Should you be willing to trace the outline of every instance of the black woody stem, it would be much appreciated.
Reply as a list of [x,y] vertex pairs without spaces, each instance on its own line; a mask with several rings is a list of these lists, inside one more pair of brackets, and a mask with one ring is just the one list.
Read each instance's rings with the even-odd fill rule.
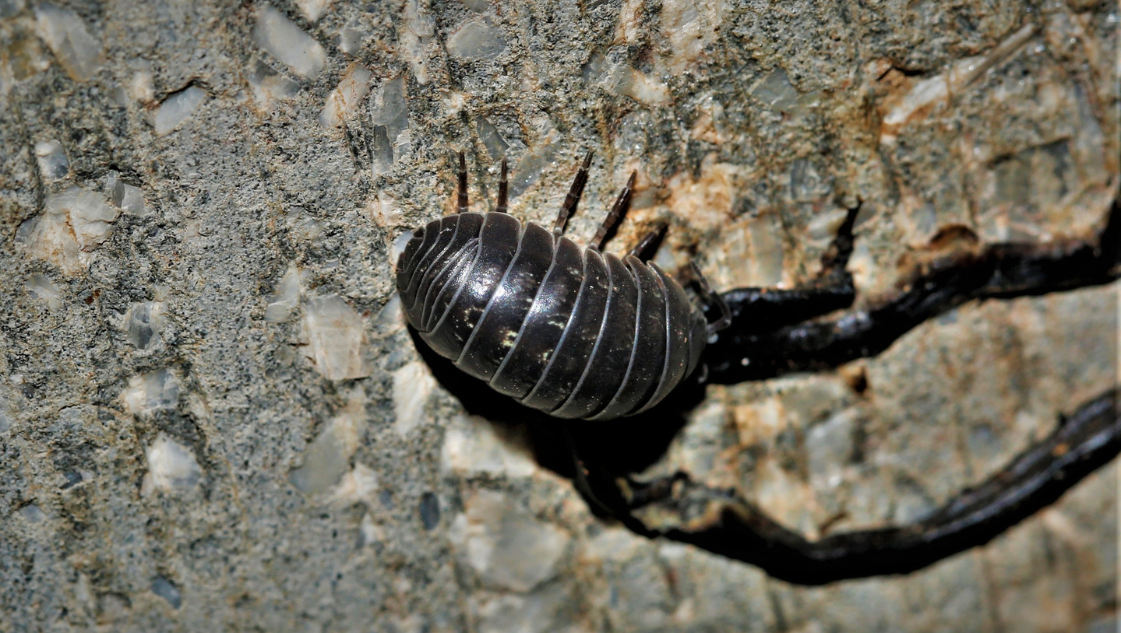
[[[639,519],[641,533],[666,537],[692,544],[721,555],[758,566],[774,577],[796,583],[816,585],[852,578],[909,573],[976,546],[982,545],[1055,501],[1078,482],[1116,457],[1121,450],[1121,425],[1117,390],[1111,390],[1084,404],[1043,440],[1033,445],[980,485],[966,490],[926,518],[910,525],[837,533],[813,542],[785,527],[733,492],[712,489],[681,475],[643,485],[631,483],[632,498],[646,506],[643,512],[626,511],[628,524]],[[648,523],[641,520],[642,516],[657,517]]]
[[766,379],[789,373],[828,370],[859,358],[875,356],[917,325],[973,300],[1008,299],[1108,284],[1121,276],[1121,201],[1115,198],[1104,230],[1092,242],[1070,239],[1043,244],[998,243],[939,259],[918,267],[891,296],[869,299],[865,307],[822,320],[805,320],[850,306],[855,296],[849,283],[812,285],[804,289],[781,291],[747,288],[722,293],[733,314],[732,323],[706,349],[702,361],[708,365],[707,383],[729,384]]

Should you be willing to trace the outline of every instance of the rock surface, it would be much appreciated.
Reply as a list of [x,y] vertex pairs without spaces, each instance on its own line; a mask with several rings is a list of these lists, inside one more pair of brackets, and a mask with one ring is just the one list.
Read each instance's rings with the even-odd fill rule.
[[[1117,628],[1117,465],[1087,480],[1060,502],[990,544],[904,578],[879,578],[808,589],[772,580],[757,570],[677,543],[648,541],[598,519],[547,459],[532,426],[472,415],[421,359],[393,301],[395,255],[410,230],[453,209],[453,150],[467,151],[473,211],[493,209],[499,158],[511,160],[511,213],[550,226],[582,154],[595,149],[591,180],[567,232],[581,241],[590,237],[631,170],[639,175],[634,204],[610,248],[622,252],[658,223],[670,226],[655,261],[672,270],[695,258],[716,287],[794,285],[812,275],[846,207],[863,200],[851,268],[863,294],[890,289],[904,262],[946,228],[965,227],[986,241],[1090,235],[1102,217],[1119,175],[1118,10],[1114,2],[726,2],[722,0],[567,2],[167,2],[0,2],[0,614],[0,632],[31,631],[834,631],[1103,631]],[[685,469],[715,485],[734,486],[807,535],[915,518],[991,471],[1082,401],[1117,382],[1117,288],[1112,287],[961,309],[924,325],[881,356],[832,373],[711,389],[649,472]]]

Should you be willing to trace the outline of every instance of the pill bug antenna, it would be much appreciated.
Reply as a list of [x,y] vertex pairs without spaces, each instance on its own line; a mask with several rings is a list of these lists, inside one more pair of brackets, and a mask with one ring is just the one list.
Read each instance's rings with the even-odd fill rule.
[[597,231],[589,248],[598,251],[602,250],[611,229],[618,221],[622,215],[629,206],[634,185],[636,180],[637,173],[633,171],[624,188],[620,193],[610,212]]
[[553,229],[553,235],[557,238],[561,237],[568,219],[575,209],[581,197],[588,178],[588,172],[594,152],[588,151],[559,211]]
[[507,213],[508,189],[508,169],[506,156],[504,156],[501,161],[500,174],[497,202],[495,210],[498,213]]
[[457,213],[463,213],[467,211],[469,206],[468,195],[468,189],[465,155],[461,150],[458,154],[458,160],[459,164],[458,171],[458,186]]
[[708,323],[706,332],[710,335],[722,331],[731,325],[732,318],[730,308],[720,294],[713,291],[711,287],[695,261],[690,261],[690,266],[695,279],[700,289],[702,299],[707,306],[717,308],[721,316],[715,321]]

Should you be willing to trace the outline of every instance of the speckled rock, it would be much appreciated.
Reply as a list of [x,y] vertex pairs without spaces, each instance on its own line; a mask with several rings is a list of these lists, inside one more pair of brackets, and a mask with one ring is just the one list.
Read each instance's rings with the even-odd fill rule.
[[[296,1],[152,3],[0,0],[0,614],[0,633],[31,631],[842,631],[1106,631],[1117,627],[1117,466],[1106,468],[1048,509],[990,544],[906,577],[872,579],[806,589],[682,544],[648,540],[596,518],[565,477],[561,439],[516,412],[483,416],[422,358],[400,318],[392,267],[411,230],[454,209],[453,151],[467,152],[472,210],[493,209],[501,156],[509,158],[512,214],[550,225],[582,155],[595,150],[591,179],[567,232],[580,242],[590,237],[631,171],[638,172],[634,201],[610,248],[622,252],[659,223],[670,227],[654,260],[670,271],[695,258],[716,286],[794,286],[812,276],[845,210],[862,200],[851,267],[863,297],[884,293],[942,229],[964,227],[986,241],[1087,236],[1097,227],[1119,179],[1118,10],[1114,2],[726,2],[719,0],[564,2]],[[645,474],[685,469],[710,484],[736,488],[806,535],[913,519],[994,470],[1078,403],[1117,382],[1117,287],[966,307],[923,325],[880,356],[825,374],[710,389]]]

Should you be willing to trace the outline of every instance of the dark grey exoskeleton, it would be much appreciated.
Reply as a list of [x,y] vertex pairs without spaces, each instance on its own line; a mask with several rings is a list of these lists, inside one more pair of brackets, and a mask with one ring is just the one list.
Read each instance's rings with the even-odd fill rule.
[[467,212],[466,171],[462,153],[460,157],[458,213],[438,219],[415,231],[398,260],[397,284],[407,319],[423,341],[466,373],[487,382],[492,389],[556,417],[605,420],[638,413],[654,406],[695,369],[712,327],[674,278],[636,256],[657,234],[650,236],[624,258],[601,251],[603,239],[629,201],[634,181],[633,175],[590,246],[581,247],[562,235],[564,224],[583,191],[591,156],[586,157],[552,231],[532,223],[523,223],[505,212],[507,184],[504,160],[496,212],[482,214]]

